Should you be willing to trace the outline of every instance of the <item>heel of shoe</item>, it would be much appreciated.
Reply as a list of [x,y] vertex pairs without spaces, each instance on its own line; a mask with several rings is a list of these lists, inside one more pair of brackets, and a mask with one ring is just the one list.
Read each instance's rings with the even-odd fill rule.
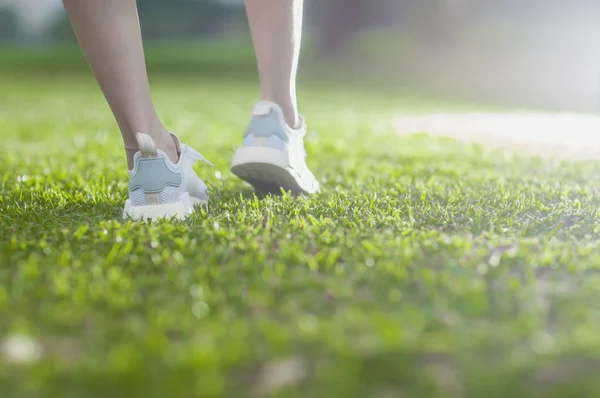
[[169,161],[167,155],[163,152],[157,149],[151,137],[145,134],[137,134],[139,149],[134,158],[134,169],[130,172],[129,191],[129,198],[131,205],[135,207],[146,206],[155,206],[178,203],[183,193],[183,176],[181,170],[177,170]]
[[130,172],[129,191],[129,198],[126,202],[123,214],[124,219],[130,218],[134,220],[153,220],[163,218],[169,218],[183,219],[193,212],[193,204],[188,193],[184,191],[184,181],[182,172],[173,166],[165,153],[157,149],[151,137],[145,134],[138,134],[137,138],[139,149],[134,158],[134,169]]
[[232,167],[234,167],[245,164],[254,163],[258,163],[269,164],[286,170],[290,165],[289,154],[287,151],[261,146],[249,146],[238,149],[234,156],[232,163]]

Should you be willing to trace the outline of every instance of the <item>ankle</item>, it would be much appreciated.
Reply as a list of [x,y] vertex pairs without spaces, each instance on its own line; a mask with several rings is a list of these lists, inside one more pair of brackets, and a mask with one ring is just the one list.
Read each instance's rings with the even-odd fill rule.
[[[179,160],[180,155],[178,146],[173,136],[165,130],[165,134],[161,134],[156,137],[152,135],[151,136],[157,148],[166,153],[170,161],[176,164]],[[126,144],[125,149],[127,162],[129,170],[132,170],[134,167],[134,156],[139,150],[137,142],[134,144]]]
[[179,161],[179,154],[177,145],[174,138],[171,134],[167,132],[166,134],[162,134],[159,138],[151,137],[153,138],[157,148],[165,152],[171,161],[171,162],[176,163]]
[[288,126],[293,129],[297,128],[300,123],[300,118],[298,110],[296,105],[289,99],[284,101],[280,99],[277,99],[272,96],[263,96],[262,100],[272,102],[278,105],[281,109],[283,113],[285,121]]
[[300,122],[300,117],[297,108],[291,105],[287,106],[279,104],[280,103],[274,102],[279,105],[283,113],[284,119],[286,123],[290,128],[295,129],[299,126]]
[[298,128],[300,123],[300,119],[298,111],[294,108],[289,108],[291,109],[283,109],[284,117],[287,124],[290,128],[294,129]]

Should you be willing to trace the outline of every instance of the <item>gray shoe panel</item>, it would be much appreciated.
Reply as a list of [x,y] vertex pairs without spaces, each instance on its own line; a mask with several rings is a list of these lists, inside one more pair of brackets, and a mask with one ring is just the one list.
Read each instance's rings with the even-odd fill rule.
[[173,172],[167,167],[166,160],[161,157],[155,158],[139,158],[135,174],[131,178],[129,182],[129,190],[132,191],[140,187],[146,193],[160,193],[166,186],[178,187],[182,185],[183,179],[181,174]]
[[288,136],[286,132],[285,127],[281,122],[279,115],[272,109],[269,115],[261,116],[253,116],[245,132],[244,137],[251,135],[258,137],[270,137],[274,135],[287,142],[288,140]]

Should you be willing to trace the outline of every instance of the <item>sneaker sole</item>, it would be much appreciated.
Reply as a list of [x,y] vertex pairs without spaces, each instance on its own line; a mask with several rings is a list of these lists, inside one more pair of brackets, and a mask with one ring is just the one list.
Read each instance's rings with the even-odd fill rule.
[[283,151],[271,148],[258,147],[240,148],[236,153],[233,160],[231,170],[233,174],[245,181],[254,187],[256,191],[261,193],[280,194],[282,190],[291,192],[294,194],[310,194],[315,193],[319,190],[317,181],[312,178],[308,181],[303,180],[294,169],[289,166],[289,161],[288,154]]
[[193,197],[190,197],[188,193],[185,193],[178,202],[167,204],[139,206],[132,206],[130,200],[126,200],[123,216],[124,219],[131,219],[135,221],[144,221],[149,220],[153,221],[163,219],[172,219],[183,220],[194,213],[194,206],[205,204],[207,202]]

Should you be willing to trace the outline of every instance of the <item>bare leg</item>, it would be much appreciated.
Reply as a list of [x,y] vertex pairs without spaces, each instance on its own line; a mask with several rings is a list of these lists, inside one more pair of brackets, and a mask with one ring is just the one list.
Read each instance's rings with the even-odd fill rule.
[[303,0],[245,0],[246,8],[257,59],[260,81],[261,99],[275,102],[283,109],[286,120],[290,127],[296,127],[299,123],[296,93],[296,77],[301,43],[302,31]]
[[145,133],[151,136],[158,147],[167,153],[172,161],[176,162],[178,157],[176,146],[172,138],[160,121],[152,102],[146,69],[139,22],[135,0],[63,0],[67,12],[77,38],[91,68],[112,110],[122,134],[127,156],[129,169],[133,167],[133,156],[137,150],[136,133]]

